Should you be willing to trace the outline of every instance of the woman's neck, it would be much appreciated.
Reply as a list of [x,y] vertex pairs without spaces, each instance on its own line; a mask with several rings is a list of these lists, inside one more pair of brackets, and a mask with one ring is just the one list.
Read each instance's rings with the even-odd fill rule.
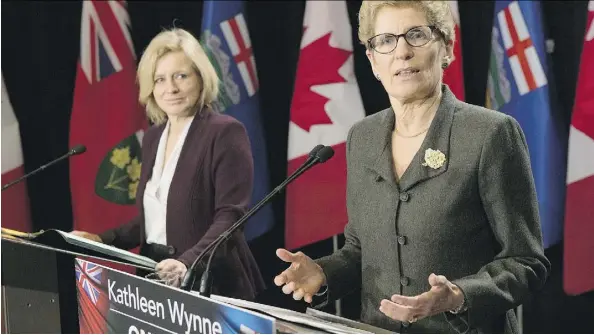
[[414,134],[428,130],[429,127],[437,111],[442,95],[440,90],[433,94],[422,99],[414,101],[401,102],[395,99],[391,99],[392,108],[395,114],[395,131],[402,135],[409,135]]
[[169,131],[170,135],[172,133],[176,134],[181,132],[191,119],[192,115],[186,115],[184,116],[171,116],[169,117],[170,127]]

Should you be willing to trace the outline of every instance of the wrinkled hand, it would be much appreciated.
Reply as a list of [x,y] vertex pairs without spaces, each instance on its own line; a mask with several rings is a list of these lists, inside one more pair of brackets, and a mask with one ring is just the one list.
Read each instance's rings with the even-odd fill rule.
[[100,236],[96,234],[89,233],[84,231],[75,231],[77,230],[73,231],[72,230],[71,234],[88,239],[99,243],[103,243],[103,242]]
[[390,300],[382,299],[379,309],[382,313],[395,320],[403,322],[414,322],[420,319],[455,309],[463,304],[464,298],[462,291],[444,276],[440,275],[439,276],[432,273],[428,279],[431,288],[429,291],[413,297],[409,297],[400,295],[393,295]]
[[157,275],[160,279],[164,280],[167,285],[178,287],[181,285],[181,282],[187,271],[186,265],[177,260],[173,259],[165,259],[157,264],[155,268]]
[[276,254],[281,260],[292,263],[286,270],[274,278],[274,282],[278,287],[283,285],[282,290],[285,294],[293,293],[293,299],[298,300],[304,299],[308,303],[312,302],[313,295],[317,293],[321,287],[326,282],[326,278],[322,268],[309,257],[301,252],[292,253],[284,249],[277,249]]

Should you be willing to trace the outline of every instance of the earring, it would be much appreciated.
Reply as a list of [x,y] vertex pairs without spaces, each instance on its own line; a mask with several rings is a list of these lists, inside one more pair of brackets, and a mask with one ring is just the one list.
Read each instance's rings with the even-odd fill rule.
[[377,72],[375,75],[375,76],[378,81],[380,80],[380,76]]
[[446,69],[447,68],[449,64],[447,62],[443,62],[445,63],[442,63],[441,67],[443,68],[441,69]]

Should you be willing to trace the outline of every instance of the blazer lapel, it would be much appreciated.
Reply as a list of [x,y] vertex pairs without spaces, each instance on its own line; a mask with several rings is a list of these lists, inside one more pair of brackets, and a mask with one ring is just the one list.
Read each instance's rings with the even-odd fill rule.
[[373,133],[371,137],[371,144],[369,152],[369,156],[370,168],[378,174],[377,180],[382,179],[394,185],[397,185],[393,171],[393,163],[391,151],[391,134],[394,126],[395,118],[393,110],[389,108],[379,113],[384,113],[380,123],[378,126],[378,130]]
[[206,124],[205,120],[211,111],[208,109],[203,109],[202,112],[196,114],[189,128],[184,142],[182,146],[178,160],[170,186],[168,195],[167,210],[167,216],[169,219],[171,213],[175,212],[177,206],[182,206],[184,202],[174,200],[190,196],[191,190],[193,186],[193,182],[190,178],[194,178],[195,173],[198,169],[204,158],[204,143],[200,142],[202,138],[201,134],[205,132],[204,128]]
[[144,167],[141,171],[141,176],[138,187],[137,192],[137,201],[139,196],[141,201],[143,193],[144,195],[144,190],[149,179],[151,178],[154,164],[155,164],[159,143],[160,138],[165,128],[166,124],[163,124],[158,127],[156,132],[153,138],[151,138],[151,141],[147,143],[148,147],[147,149],[148,157],[142,157],[142,166]]
[[[456,98],[445,84],[442,89],[443,93],[441,102],[427,134],[419,150],[415,155],[408,168],[400,180],[400,187],[401,191],[406,191],[422,181],[435,177],[447,171],[449,162],[450,136],[456,102]],[[445,163],[440,167],[435,168],[428,166],[424,166],[425,160],[425,154],[428,149],[438,150],[445,155]]]

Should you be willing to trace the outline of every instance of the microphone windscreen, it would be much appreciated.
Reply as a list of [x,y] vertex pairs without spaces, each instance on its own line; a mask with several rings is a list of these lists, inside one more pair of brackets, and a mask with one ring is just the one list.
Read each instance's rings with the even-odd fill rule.
[[308,156],[308,157],[312,158],[316,157],[317,153],[323,148],[325,147],[324,145],[320,144],[318,144],[311,150]]
[[79,144],[79,145],[74,146],[70,151],[72,155],[76,155],[81,154],[85,152],[86,152],[86,147],[83,145]]
[[334,153],[334,151],[331,146],[326,146],[320,150],[316,155],[319,161],[319,162],[323,163],[333,157]]

